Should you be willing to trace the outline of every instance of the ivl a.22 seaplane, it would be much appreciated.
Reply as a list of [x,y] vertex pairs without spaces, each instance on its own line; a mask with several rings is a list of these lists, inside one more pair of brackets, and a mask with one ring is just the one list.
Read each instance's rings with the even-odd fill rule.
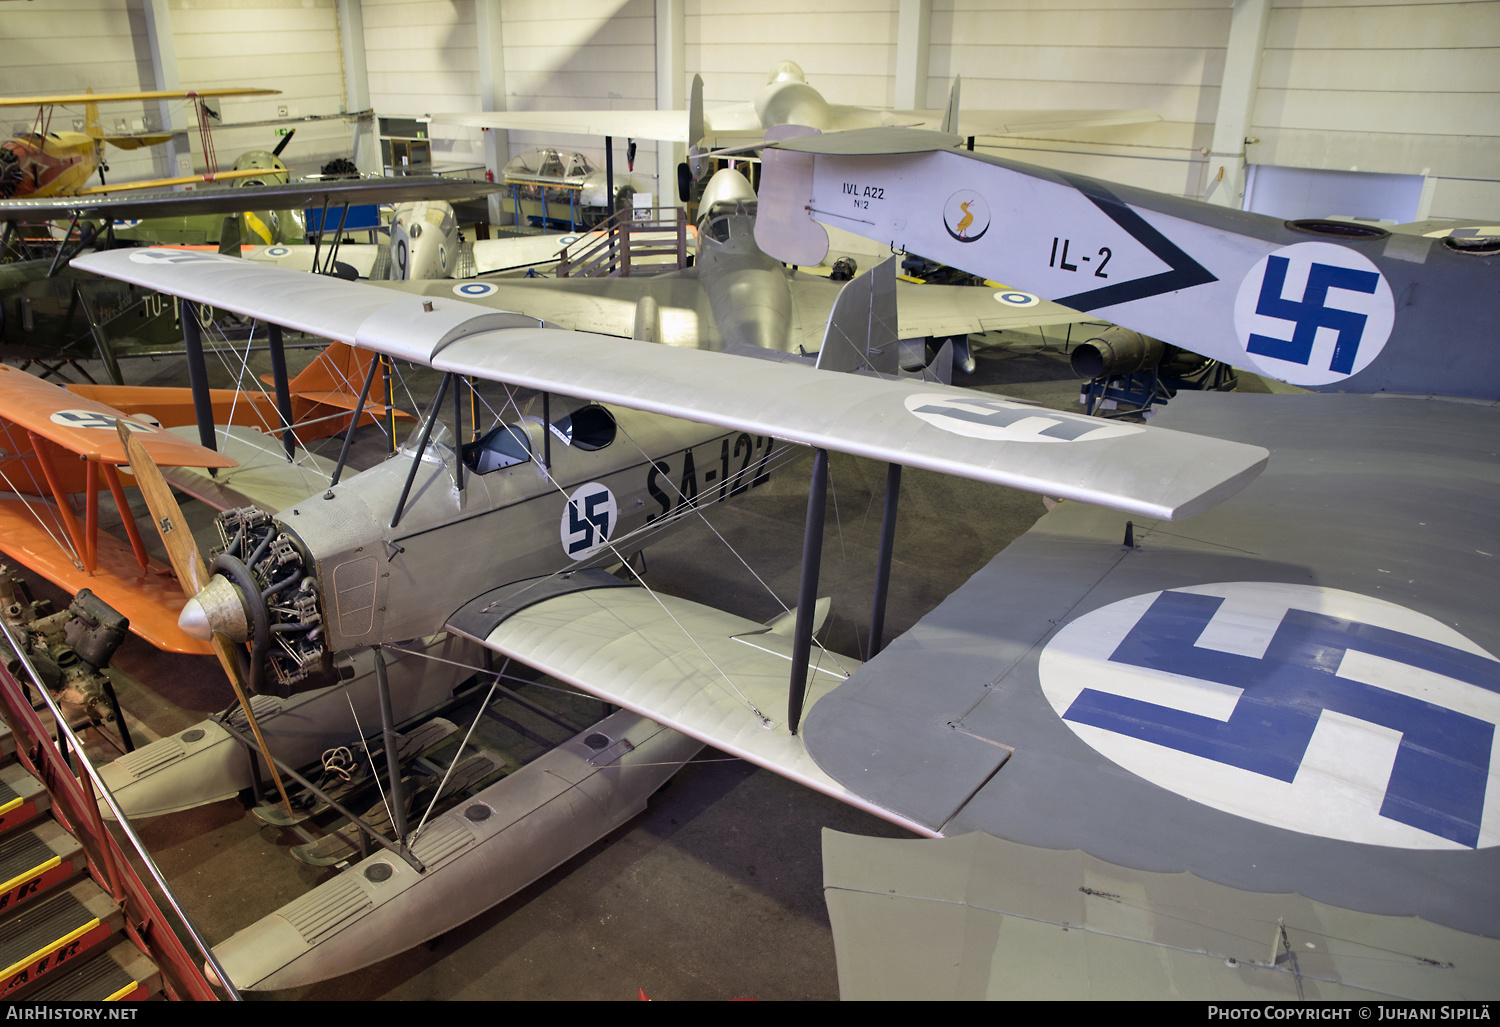
[[[829,449],[1168,519],[1211,507],[1258,475],[1264,450],[1141,426],[1113,423],[950,388],[562,331],[529,319],[445,297],[403,297],[370,285],[310,276],[215,255],[148,249],[80,257],[87,270],[431,367],[445,375],[419,432],[391,459],[268,516],[239,512],[220,520],[224,549],[203,569],[165,487],[148,485],[154,516],[191,598],[181,615],[184,628],[217,641],[227,672],[253,689],[293,688],[341,650],[373,649],[378,677],[385,650],[446,632],[508,657],[542,645],[552,676],[624,708],[528,766],[424,819],[406,817],[400,773],[386,782],[392,830],[342,874],[216,947],[216,956],[238,986],[284,988],[357,969],[451,928],[516,891],[641,809],[647,797],[705,742],[925,834],[931,831],[886,808],[863,802],[809,759],[798,730],[802,712],[850,673],[856,662],[814,650],[812,639]],[[803,579],[796,611],[770,626],[655,592],[607,573],[703,504],[733,497],[756,483],[794,445],[814,449]],[[542,392],[540,418],[517,413],[463,444],[438,427],[448,392],[472,375]],[[851,284],[843,323],[876,318],[869,285]],[[153,479],[144,451],[131,457],[142,479]]]

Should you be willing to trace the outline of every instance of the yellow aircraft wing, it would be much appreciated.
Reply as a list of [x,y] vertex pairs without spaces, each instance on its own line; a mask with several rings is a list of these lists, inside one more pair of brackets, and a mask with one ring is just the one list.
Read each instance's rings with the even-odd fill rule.
[[235,87],[203,90],[174,90],[107,93],[85,93],[30,97],[0,97],[0,107],[23,106],[49,106],[153,100],[194,99],[202,97],[224,97],[280,94],[281,90],[262,88]]

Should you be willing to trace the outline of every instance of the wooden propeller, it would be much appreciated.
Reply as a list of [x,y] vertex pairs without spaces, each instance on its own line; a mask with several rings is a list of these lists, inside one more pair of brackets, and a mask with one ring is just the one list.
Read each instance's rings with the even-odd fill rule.
[[[129,465],[146,502],[174,569],[187,597],[194,597],[208,582],[208,571],[168,484],[148,451],[120,421],[116,424]],[[212,645],[239,701],[289,816],[295,816],[278,770],[256,720],[241,680],[239,662],[233,649],[234,642],[217,632],[212,638]]]

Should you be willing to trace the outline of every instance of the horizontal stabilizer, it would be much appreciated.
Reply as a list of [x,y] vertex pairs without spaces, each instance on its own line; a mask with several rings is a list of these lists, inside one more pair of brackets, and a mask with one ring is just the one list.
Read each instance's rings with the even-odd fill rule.
[[535,320],[448,298],[396,297],[378,286],[332,280],[205,253],[143,249],[93,254],[74,262],[83,269],[447,371],[628,407],[1147,515],[1168,518],[1188,516],[1228,497],[1258,474],[1268,454],[1255,447],[1045,409],[1001,397],[941,386],[838,374],[708,352],[539,327]]

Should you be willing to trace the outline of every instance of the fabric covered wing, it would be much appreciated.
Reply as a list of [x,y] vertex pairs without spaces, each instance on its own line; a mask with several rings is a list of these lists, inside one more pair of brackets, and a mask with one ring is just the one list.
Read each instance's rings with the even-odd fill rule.
[[356,179],[249,186],[203,187],[187,193],[165,189],[100,195],[11,200],[0,203],[0,221],[37,222],[78,216],[126,219],[234,213],[251,210],[318,209],[326,203],[335,212],[344,204],[395,203],[422,200],[465,201],[483,196],[499,188],[492,184],[423,176],[394,179]]
[[538,327],[535,321],[453,299],[400,297],[369,283],[343,282],[210,254],[145,249],[99,253],[74,261],[77,267],[444,370],[627,407],[1146,515],[1174,519],[1208,508],[1237,491],[1260,472],[1267,454],[1259,447],[1086,417],[965,390],[815,370],[793,365]]
[[235,460],[139,420],[132,420],[126,414],[106,404],[69,391],[8,365],[0,365],[0,418],[80,456],[115,464],[127,462],[115,427],[116,420],[126,421],[160,466],[234,467]]
[[552,134],[567,134],[623,137],[688,143],[688,112],[683,110],[597,110],[593,111],[500,111],[434,114],[431,119],[441,123],[502,130],[537,131]]
[[[559,679],[753,763],[916,831],[922,828],[861,799],[819,770],[787,727],[787,699],[791,667],[789,639],[757,623],[692,602],[629,586],[575,592],[547,599],[504,617],[491,593],[472,601],[449,620],[449,629]],[[843,680],[859,661],[815,651],[810,671],[807,698],[809,705]]]
[[1090,321],[1102,325],[1097,319],[1022,291],[1002,287],[974,286],[910,285],[902,282],[898,287],[898,322],[900,338],[939,337],[1023,328],[1069,324]]

